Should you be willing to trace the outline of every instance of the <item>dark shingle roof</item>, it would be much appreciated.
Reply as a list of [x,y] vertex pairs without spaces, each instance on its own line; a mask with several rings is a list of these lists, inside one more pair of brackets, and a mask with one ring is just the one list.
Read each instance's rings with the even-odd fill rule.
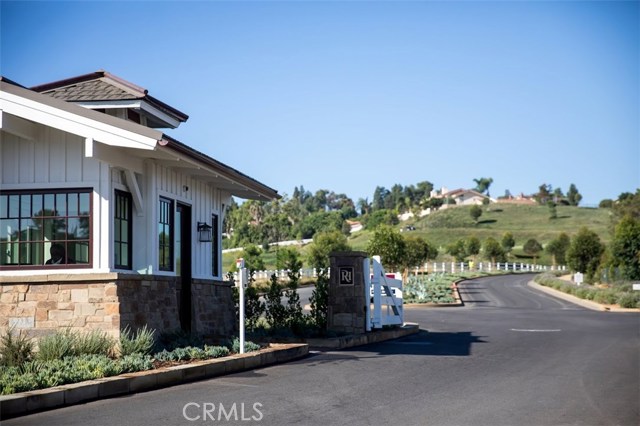
[[122,100],[141,99],[142,97],[138,96],[102,80],[98,79],[79,83],[42,92],[55,98],[70,101],[88,101],[111,100]]
[[92,73],[54,82],[31,87],[31,90],[63,100],[71,102],[109,101],[118,100],[143,100],[172,115],[177,119],[184,122],[188,119],[188,115],[149,95],[147,90],[105,71],[98,71]]

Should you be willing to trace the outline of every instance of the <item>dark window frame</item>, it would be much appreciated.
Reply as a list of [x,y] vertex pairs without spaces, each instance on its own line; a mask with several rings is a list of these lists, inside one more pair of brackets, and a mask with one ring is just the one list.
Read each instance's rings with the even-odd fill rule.
[[220,248],[221,242],[219,239],[219,215],[214,213],[212,215],[212,246],[211,250],[212,252],[212,274],[215,278],[221,275],[220,268],[221,261],[220,256]]
[[[113,219],[114,230],[113,238],[114,260],[114,268],[128,270],[132,270],[133,266],[133,223],[132,225],[133,218],[132,211],[133,205],[133,201],[131,193],[115,189],[114,194],[114,210]],[[118,247],[121,254],[126,247],[127,263],[121,262],[122,256],[118,260],[116,254]],[[126,200],[126,209],[119,203]],[[118,228],[120,231],[121,235],[115,235]],[[123,237],[123,232],[126,232],[126,241]],[[115,225],[120,220],[120,227]],[[126,224],[126,228],[122,226]]]
[[[4,241],[0,232],[0,250],[7,250],[2,256],[13,256],[13,248],[17,248],[16,253],[17,262],[0,264],[0,270],[25,270],[68,269],[88,269],[93,267],[93,188],[74,188],[3,190],[0,194],[0,227],[3,221],[13,221],[17,226],[17,238],[10,241]],[[45,259],[51,255],[45,248],[60,244],[65,250],[64,262],[57,264],[45,264]],[[78,244],[86,247],[87,262],[83,263],[73,257],[70,248],[76,249]],[[68,228],[75,225],[77,230],[85,229],[86,235],[78,239]],[[49,226],[62,226],[58,228],[51,228],[49,233],[55,233],[54,238],[47,239],[47,221]],[[80,211],[84,200],[88,209],[87,213]],[[26,263],[25,258],[39,261],[36,263]],[[47,208],[49,202],[53,203],[53,210]],[[18,205],[14,210],[13,205],[17,200]],[[38,205],[39,211],[34,211]],[[64,199],[64,206],[61,205]]]
[[[160,271],[173,272],[175,268],[174,252],[175,212],[175,204],[174,200],[164,197],[160,197],[158,205],[158,268]],[[168,237],[161,238],[160,228],[165,235],[168,233]]]

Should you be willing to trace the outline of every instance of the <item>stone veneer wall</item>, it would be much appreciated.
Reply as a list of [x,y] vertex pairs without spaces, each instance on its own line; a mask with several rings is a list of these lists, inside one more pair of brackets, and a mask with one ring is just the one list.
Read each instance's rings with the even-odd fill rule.
[[200,333],[211,339],[225,338],[237,332],[239,326],[233,301],[233,283],[207,280],[193,280],[192,287],[192,327]]
[[[61,274],[38,276],[0,276],[0,334],[12,328],[21,334],[34,337],[51,333],[61,328],[69,327],[73,330],[101,329],[118,338],[121,330],[128,326],[134,329],[147,325],[159,332],[180,329],[179,308],[179,288],[176,277],[108,273],[104,274]],[[199,334],[212,337],[229,336],[237,328],[232,295],[232,284],[210,280],[194,280],[192,287],[192,330]]]

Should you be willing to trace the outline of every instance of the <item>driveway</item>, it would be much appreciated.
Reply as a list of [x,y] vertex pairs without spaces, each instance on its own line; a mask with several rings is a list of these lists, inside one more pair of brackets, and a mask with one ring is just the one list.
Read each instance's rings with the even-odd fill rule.
[[423,331],[410,337],[341,351],[318,352],[298,361],[151,392],[85,404],[10,420],[1,425],[171,425],[253,423],[269,425],[510,425],[639,425],[640,377],[639,337],[640,317],[637,313],[612,313],[591,311],[536,291],[525,285],[532,276],[502,276],[481,279],[461,284],[464,308],[406,308],[406,321],[419,322]]

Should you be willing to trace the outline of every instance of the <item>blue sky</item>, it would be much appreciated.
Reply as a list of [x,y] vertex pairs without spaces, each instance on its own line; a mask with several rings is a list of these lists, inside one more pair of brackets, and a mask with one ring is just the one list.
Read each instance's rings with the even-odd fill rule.
[[444,2],[411,1],[249,2],[4,2],[0,3],[0,74],[28,87],[103,69],[148,89],[150,94],[190,115],[188,122],[168,134],[288,195],[300,184],[308,190],[329,189],[354,199],[371,197],[376,186],[410,185],[425,180],[450,189],[475,186],[474,178],[492,177],[491,195],[534,193],[543,182],[566,191],[573,182],[589,205],[640,188],[640,9],[638,1]]

